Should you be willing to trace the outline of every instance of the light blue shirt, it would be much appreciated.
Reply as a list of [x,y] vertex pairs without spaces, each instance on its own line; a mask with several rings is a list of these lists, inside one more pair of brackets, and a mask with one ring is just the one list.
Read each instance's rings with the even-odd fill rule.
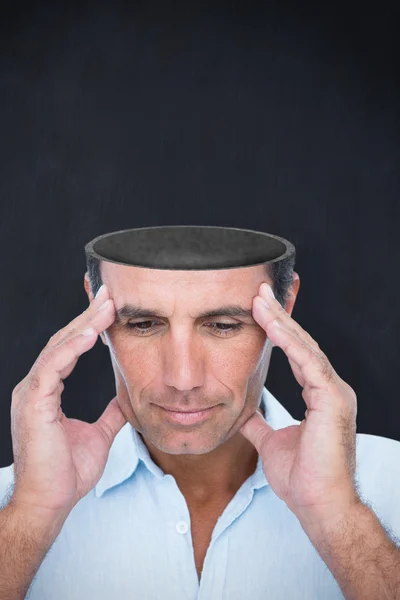
[[[103,475],[96,486],[74,507],[55,542],[47,554],[31,584],[26,599],[33,600],[316,600],[344,599],[339,586],[291,511],[276,495],[266,480],[260,457],[255,472],[246,480],[218,519],[204,562],[200,583],[196,572],[192,542],[190,515],[185,499],[171,475],[167,475],[153,462],[141,437],[128,422],[117,435],[111,448]],[[400,538],[400,442],[387,438],[366,434],[357,434],[357,477],[360,493],[395,537]],[[268,423],[275,429],[299,424],[264,386],[260,402],[261,409],[266,407]],[[0,499],[6,504],[12,492],[14,464],[0,469]]]

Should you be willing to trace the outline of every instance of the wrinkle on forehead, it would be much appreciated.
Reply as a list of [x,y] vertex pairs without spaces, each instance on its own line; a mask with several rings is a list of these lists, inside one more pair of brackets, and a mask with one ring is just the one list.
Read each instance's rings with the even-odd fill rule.
[[[103,280],[108,286],[117,310],[116,320],[145,317],[145,310],[149,317],[167,317],[178,312],[187,313],[191,319],[202,318],[200,314],[227,307],[226,316],[232,316],[236,306],[237,316],[252,319],[251,310],[253,296],[258,294],[259,286],[266,278],[263,266],[227,270],[195,271],[180,271],[148,269],[109,263],[105,266]],[[238,313],[241,308],[244,314]]]

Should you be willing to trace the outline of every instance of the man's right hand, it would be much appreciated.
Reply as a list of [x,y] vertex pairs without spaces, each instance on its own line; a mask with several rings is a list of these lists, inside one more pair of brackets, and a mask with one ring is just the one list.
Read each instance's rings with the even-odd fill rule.
[[[28,374],[13,390],[11,408],[11,427],[15,475],[15,488],[9,504],[32,512],[42,510],[51,514],[69,513],[79,500],[83,497],[96,485],[104,471],[110,449],[116,435],[127,421],[120,409],[116,395],[110,402],[98,420],[92,424],[65,416],[61,408],[61,394],[64,388],[63,380],[72,372],[81,354],[93,347],[99,334],[111,325],[115,317],[113,300],[109,296],[108,290],[106,285],[85,311],[51,337],[49,341],[38,357]],[[95,331],[89,336],[83,336],[82,332],[92,326]],[[98,310],[106,302],[105,309]]]

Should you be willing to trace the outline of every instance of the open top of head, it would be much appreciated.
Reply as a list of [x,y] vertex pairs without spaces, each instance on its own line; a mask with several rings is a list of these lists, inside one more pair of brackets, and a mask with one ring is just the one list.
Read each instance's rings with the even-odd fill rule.
[[238,228],[212,226],[172,225],[127,229],[104,234],[92,239],[85,247],[85,254],[100,260],[149,269],[186,270],[207,270],[240,268],[278,262],[288,258],[295,253],[295,246],[284,238],[264,232]]

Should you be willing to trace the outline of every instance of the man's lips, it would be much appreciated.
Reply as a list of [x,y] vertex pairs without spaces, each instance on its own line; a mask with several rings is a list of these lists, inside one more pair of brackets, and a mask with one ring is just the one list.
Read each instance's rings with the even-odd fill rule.
[[157,405],[165,411],[164,414],[165,418],[172,422],[182,425],[192,425],[201,423],[205,421],[210,418],[210,416],[214,414],[216,409],[221,405],[215,405],[206,409],[197,409],[188,411],[188,410],[183,411],[182,409],[178,410],[175,408],[173,410]]
[[186,414],[200,412],[214,408],[215,405],[210,407],[202,408],[196,408],[188,410],[184,410],[179,408],[173,407],[168,407],[160,405],[158,405],[162,408],[171,412],[188,413]]

